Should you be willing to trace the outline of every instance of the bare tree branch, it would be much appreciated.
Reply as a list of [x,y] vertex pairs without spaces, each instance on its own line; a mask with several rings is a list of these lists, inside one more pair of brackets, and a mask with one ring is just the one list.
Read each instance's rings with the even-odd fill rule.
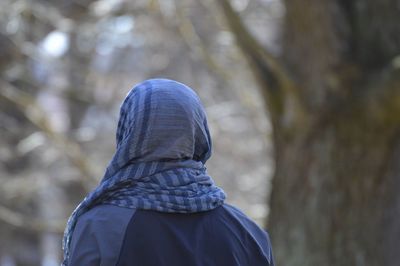
[[198,35],[191,20],[187,16],[179,5],[178,6],[176,13],[180,22],[178,25],[179,31],[183,39],[191,49],[193,49],[195,53],[201,56],[210,70],[216,73],[224,79],[225,83],[229,84],[228,81],[232,79],[231,75],[215,61],[208,48],[201,39]]
[[175,3],[175,12],[176,18],[180,23],[172,23],[166,15],[162,11],[160,5],[160,1],[154,1],[151,6],[155,10],[161,15],[162,20],[166,21],[169,25],[173,25],[173,27],[178,33],[188,48],[192,51],[195,56],[204,61],[209,70],[214,73],[220,78],[222,82],[229,85],[233,78],[231,74],[222,67],[214,58],[211,52],[207,46],[201,38],[197,33],[195,27],[193,23],[184,10],[182,6],[182,2]]
[[[276,125],[275,130],[279,130],[286,120],[296,121],[304,121],[303,117],[305,113],[304,107],[301,103],[301,98],[299,94],[299,90],[279,60],[266,50],[252,35],[247,29],[239,15],[233,9],[229,0],[220,0],[219,3],[225,15],[228,25],[235,37],[238,45],[247,59],[264,96],[271,118],[272,123]],[[290,105],[292,108],[285,108]],[[297,120],[294,117],[300,118]],[[291,123],[285,123],[289,125]]]
[[33,98],[28,94],[23,92],[8,82],[3,80],[2,79],[0,84],[2,88],[0,91],[0,97],[14,104],[19,108],[29,121],[47,135],[68,157],[71,162],[80,172],[85,179],[84,186],[88,191],[92,189],[94,185],[98,183],[98,180],[93,175],[86,157],[81,150],[78,144],[68,139],[62,134],[54,131],[50,125],[48,120],[42,109],[38,106]]
[[0,206],[0,220],[14,227],[20,228],[31,231],[47,232],[62,233],[64,229],[65,225],[65,220],[44,221],[30,217],[24,215],[15,211],[9,209],[3,206]]
[[224,13],[229,26],[236,38],[238,45],[247,59],[256,76],[256,78],[265,94],[268,101],[268,106],[272,115],[280,115],[283,111],[284,99],[283,94],[289,90],[293,90],[294,86],[292,82],[279,62],[249,33],[238,14],[233,9],[228,0],[218,1]]

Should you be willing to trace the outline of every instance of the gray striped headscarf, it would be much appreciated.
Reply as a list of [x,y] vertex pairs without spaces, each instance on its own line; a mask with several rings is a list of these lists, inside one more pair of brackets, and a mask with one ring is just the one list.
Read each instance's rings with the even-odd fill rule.
[[63,240],[64,258],[63,265],[68,265],[69,248],[72,235],[78,217],[96,205],[103,204],[111,204],[123,207],[178,213],[189,213],[205,211],[216,208],[224,202],[225,196],[223,190],[214,185],[212,178],[208,175],[204,164],[210,158],[212,145],[205,112],[199,98],[193,90],[181,83],[172,80],[162,79],[151,79],[137,85],[128,94],[121,107],[116,136],[117,147],[114,155],[106,170],[105,174],[98,187],[83,200],[74,211],[68,221]]

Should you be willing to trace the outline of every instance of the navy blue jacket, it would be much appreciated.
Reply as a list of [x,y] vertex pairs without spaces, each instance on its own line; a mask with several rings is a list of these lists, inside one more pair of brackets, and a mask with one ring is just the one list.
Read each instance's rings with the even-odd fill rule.
[[166,213],[144,210],[138,210],[103,204],[95,207],[79,217],[77,225],[72,236],[71,251],[68,266],[114,266],[213,266],[233,266],[237,265],[246,266],[274,266],[270,241],[267,233],[260,228],[238,209],[226,204],[210,211],[187,214]]

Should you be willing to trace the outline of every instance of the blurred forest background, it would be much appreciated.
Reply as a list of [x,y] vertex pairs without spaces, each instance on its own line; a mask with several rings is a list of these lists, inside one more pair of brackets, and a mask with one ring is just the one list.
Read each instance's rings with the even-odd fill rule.
[[114,150],[116,125],[120,103],[132,86],[146,78],[165,77],[178,80],[194,88],[204,102],[214,143],[214,155],[208,163],[209,172],[228,195],[228,202],[235,204],[270,232],[277,265],[398,265],[400,257],[400,144],[400,3],[396,0],[230,0],[56,0],[1,0],[0,8],[0,266],[29,265],[58,266],[61,260],[61,239],[66,220],[73,209],[101,178]]

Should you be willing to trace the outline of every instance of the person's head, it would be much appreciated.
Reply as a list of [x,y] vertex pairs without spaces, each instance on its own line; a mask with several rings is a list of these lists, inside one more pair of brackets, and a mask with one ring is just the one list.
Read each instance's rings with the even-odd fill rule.
[[165,79],[151,79],[137,85],[128,94],[121,107],[120,116],[117,129],[117,149],[99,185],[79,204],[70,217],[63,237],[64,257],[63,265],[67,265],[72,234],[79,217],[93,207],[102,204],[109,204],[123,207],[173,213],[189,213],[206,211],[214,209],[224,203],[225,197],[223,190],[216,186],[203,165],[211,155],[211,141],[204,109],[196,93],[188,87],[178,82]]
[[135,163],[140,162],[163,161],[177,161],[192,160],[204,162],[211,156],[211,149],[212,145],[207,123],[205,111],[197,94],[189,87],[181,83],[172,80],[164,79],[150,79],[135,86],[128,94],[121,107],[116,137],[117,139],[117,149],[126,149],[128,146],[129,156],[129,161]]

